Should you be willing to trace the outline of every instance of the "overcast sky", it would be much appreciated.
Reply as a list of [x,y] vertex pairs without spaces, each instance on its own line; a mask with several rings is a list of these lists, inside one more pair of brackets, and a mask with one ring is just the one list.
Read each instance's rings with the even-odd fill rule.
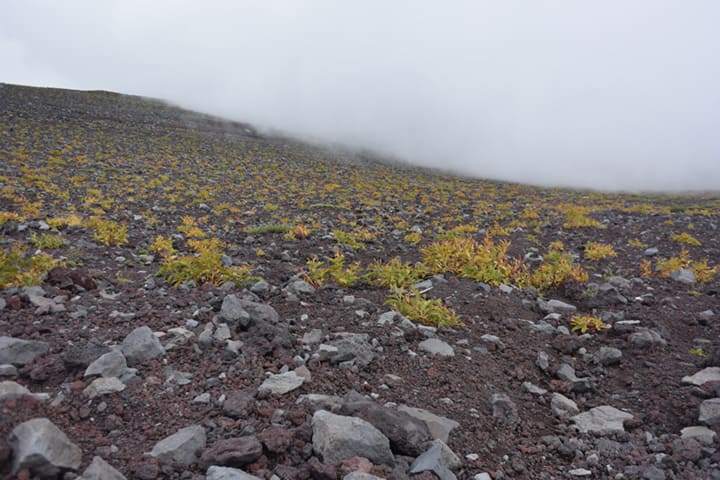
[[271,1],[2,0],[0,7],[0,82],[85,89],[101,89],[165,98],[180,105],[316,139],[376,149],[418,164],[441,167],[477,176],[541,184],[613,190],[720,190],[720,3],[716,0],[569,0],[381,1],[299,0]]

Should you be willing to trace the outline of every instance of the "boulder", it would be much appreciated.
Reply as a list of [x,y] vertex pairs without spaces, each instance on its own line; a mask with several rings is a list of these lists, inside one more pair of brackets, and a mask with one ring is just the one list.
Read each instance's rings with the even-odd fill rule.
[[23,366],[32,363],[38,357],[46,354],[49,350],[49,345],[45,342],[26,340],[4,336],[0,336],[0,364],[10,364],[19,366]]
[[377,464],[394,465],[394,460],[389,441],[379,430],[369,423],[359,418],[336,415],[320,409],[313,414],[312,422],[313,438],[312,436],[313,449],[322,459],[324,463],[337,463],[356,456],[362,456]]
[[184,428],[157,443],[149,454],[151,456],[157,459],[160,463],[169,464],[189,465],[195,463],[197,451],[206,447],[206,436],[205,429],[199,425],[193,425]]
[[12,474],[16,473],[22,469],[28,469],[33,474],[41,478],[55,478],[65,471],[75,471],[81,465],[82,453],[79,447],[70,441],[64,433],[47,418],[36,418],[25,422],[15,427],[8,438],[8,442],[13,452]]

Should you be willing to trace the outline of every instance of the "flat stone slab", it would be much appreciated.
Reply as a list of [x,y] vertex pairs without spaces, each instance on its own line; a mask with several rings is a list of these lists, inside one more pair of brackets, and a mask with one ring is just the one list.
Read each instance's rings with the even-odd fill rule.
[[681,430],[681,438],[685,439],[688,438],[692,438],[705,445],[712,445],[714,442],[717,436],[716,432],[711,429],[704,426],[689,426],[691,427],[686,427]]
[[445,357],[454,357],[454,350],[450,345],[443,341],[436,338],[430,338],[419,343],[418,347],[422,350],[434,355],[437,355]]
[[590,432],[600,434],[607,434],[625,431],[623,421],[634,418],[632,414],[620,410],[614,407],[607,405],[603,405],[571,417],[572,420],[581,433],[585,433]]
[[460,424],[452,419],[434,414],[432,412],[422,409],[403,405],[399,405],[398,409],[424,422],[427,426],[433,439],[440,440],[447,444],[450,432],[455,428],[457,428]]
[[273,375],[268,378],[260,385],[259,389],[260,393],[266,391],[276,395],[282,395],[290,392],[300,387],[305,382],[305,378],[299,375],[294,371]]
[[682,378],[682,383],[700,386],[708,382],[720,382],[720,367],[708,367],[690,376],[686,376]]

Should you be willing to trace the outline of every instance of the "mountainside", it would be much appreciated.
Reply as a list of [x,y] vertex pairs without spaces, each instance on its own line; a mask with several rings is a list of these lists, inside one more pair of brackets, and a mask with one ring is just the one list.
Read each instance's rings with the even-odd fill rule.
[[249,125],[186,111],[163,102],[106,92],[81,92],[0,84],[0,474],[4,478],[97,478],[248,479],[242,472],[264,479],[373,479],[354,470],[382,478],[453,479],[720,479],[717,431],[720,426],[720,197],[616,195],[541,188],[455,177],[262,134]]

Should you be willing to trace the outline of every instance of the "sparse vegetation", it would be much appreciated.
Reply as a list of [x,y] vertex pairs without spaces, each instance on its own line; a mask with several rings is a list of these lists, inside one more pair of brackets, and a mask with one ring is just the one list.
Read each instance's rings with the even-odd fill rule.
[[44,253],[40,253],[36,255],[28,255],[20,246],[16,245],[9,250],[0,250],[0,289],[16,286],[30,286],[40,284],[47,272],[61,263],[49,255]]
[[592,315],[574,315],[571,320],[571,328],[573,332],[579,332],[583,334],[588,332],[595,333],[601,332],[601,331],[610,327],[599,318]]
[[406,291],[400,290],[395,290],[388,298],[385,304],[389,306],[410,320],[431,326],[442,328],[449,328],[463,325],[455,311],[449,308],[439,299],[433,299],[427,298],[422,294],[415,290]]
[[226,282],[233,282],[238,285],[243,285],[250,281],[250,268],[246,266],[225,266],[222,262],[222,243],[217,239],[192,240],[187,243],[197,253],[193,255],[172,256],[165,259],[159,270],[158,275],[162,276],[172,285],[176,286],[184,282],[194,281],[198,284],[210,283],[216,285],[220,285]]
[[594,261],[604,259],[610,257],[616,257],[617,255],[612,245],[609,245],[596,242],[588,242],[585,246],[584,254],[585,258]]

